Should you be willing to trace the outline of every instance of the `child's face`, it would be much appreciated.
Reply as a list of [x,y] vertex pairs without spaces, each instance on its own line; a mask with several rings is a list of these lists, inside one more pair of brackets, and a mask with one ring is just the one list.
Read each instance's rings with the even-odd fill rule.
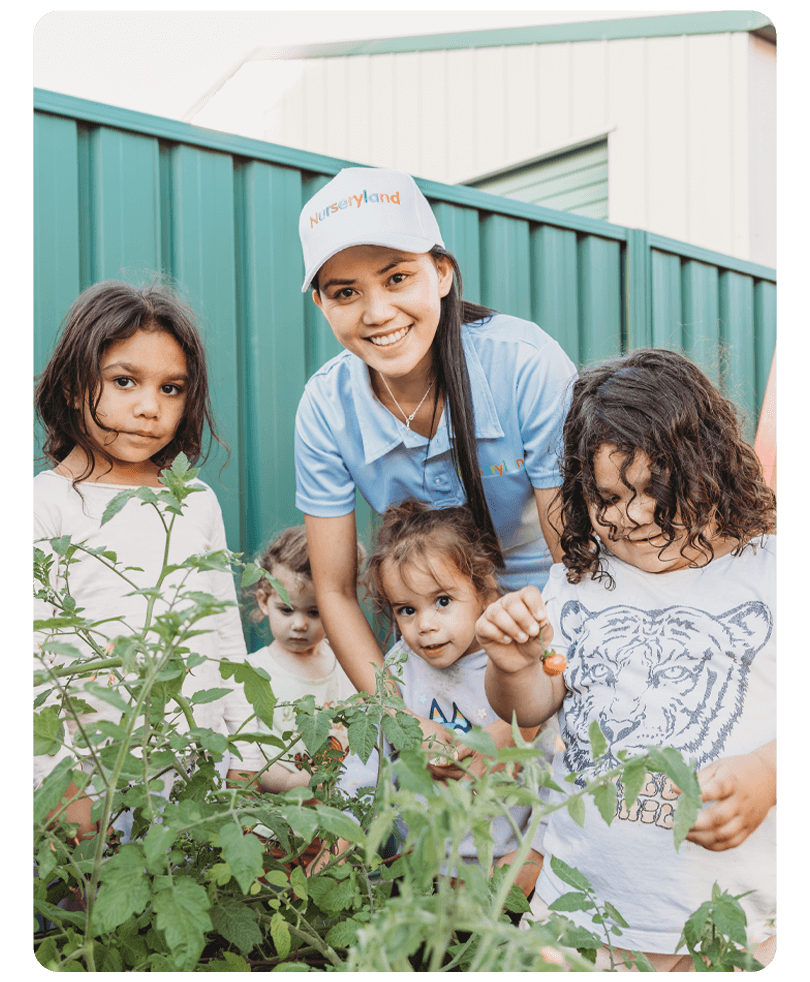
[[139,330],[130,338],[112,343],[101,356],[99,365],[102,381],[101,397],[95,413],[107,430],[97,425],[89,411],[88,398],[84,398],[83,415],[85,430],[94,443],[105,450],[113,459],[113,473],[120,464],[131,470],[133,465],[149,466],[150,458],[164,448],[173,439],[185,413],[188,382],[186,357],[179,343],[168,332]]
[[415,370],[428,370],[432,363],[431,349],[439,321],[441,298],[447,295],[452,285],[452,268],[448,262],[436,263],[430,254],[414,254],[379,246],[362,245],[343,250],[324,264],[318,275],[319,290],[314,295],[315,302],[323,312],[337,340],[372,368],[391,378],[404,378]]
[[401,569],[391,564],[383,567],[383,586],[385,595],[392,608],[401,634],[411,649],[428,663],[440,668],[450,666],[463,656],[479,648],[475,635],[475,623],[483,612],[484,605],[471,584],[450,562],[436,556],[430,563],[430,571],[411,564]]
[[280,582],[287,592],[290,603],[285,603],[277,593],[271,590],[267,594],[259,593],[257,599],[259,608],[266,617],[275,642],[292,654],[304,657],[312,653],[325,637],[325,633],[316,603],[314,586],[311,580],[296,574],[284,566],[275,566],[271,575]]
[[[594,479],[602,501],[589,502],[588,511],[594,530],[610,552],[631,565],[651,573],[660,573],[687,567],[692,560],[705,561],[703,553],[687,550],[681,556],[681,546],[684,536],[680,536],[668,544],[654,518],[656,501],[652,494],[650,462],[646,454],[639,452],[627,469],[624,482],[621,475],[621,468],[626,456],[612,444],[604,444],[595,455],[593,463]],[[598,515],[602,502],[606,505],[603,517],[604,524],[599,522]],[[617,526],[616,538],[611,538],[611,525]]]

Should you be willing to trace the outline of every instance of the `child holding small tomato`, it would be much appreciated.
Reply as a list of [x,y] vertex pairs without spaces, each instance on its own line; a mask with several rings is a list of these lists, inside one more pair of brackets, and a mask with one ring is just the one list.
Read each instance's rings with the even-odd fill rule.
[[[639,754],[651,746],[677,748],[687,760],[694,757],[705,807],[678,852],[673,849],[671,828],[678,789],[654,774],[629,809],[618,786],[616,814],[608,826],[588,796],[584,829],[563,808],[550,814],[543,841],[546,856],[557,857],[587,876],[601,902],[612,902],[631,927],[622,929],[621,947],[646,952],[658,971],[688,971],[692,957],[676,951],[686,918],[712,896],[713,883],[741,899],[754,956],[766,965],[775,951],[775,496],[765,482],[755,452],[742,440],[735,408],[691,362],[674,352],[650,348],[584,372],[574,385],[572,405],[564,427],[563,485],[561,489],[563,562],[553,567],[544,596],[529,586],[490,605],[477,623],[477,635],[489,658],[486,692],[495,711],[522,726],[538,725],[557,713],[565,749],[554,756],[554,778],[561,787],[572,774],[577,787],[619,763],[619,753]],[[537,881],[533,910],[538,917],[568,889],[546,862]],[[550,678],[540,665],[551,638],[569,662],[562,675]],[[588,733],[595,720],[608,742],[607,752],[594,761]],[[567,916],[587,927],[589,916],[575,910]]]

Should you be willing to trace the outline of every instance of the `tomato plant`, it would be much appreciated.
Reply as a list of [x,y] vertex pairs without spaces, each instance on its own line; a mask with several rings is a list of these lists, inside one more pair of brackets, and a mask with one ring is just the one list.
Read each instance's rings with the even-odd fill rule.
[[[249,664],[220,661],[221,689],[187,700],[182,681],[196,662],[186,643],[219,605],[213,596],[179,587],[166,611],[155,615],[151,604],[143,627],[127,635],[116,634],[117,621],[90,622],[68,590],[72,564],[101,561],[126,579],[126,566],[114,555],[62,538],[34,551],[35,594],[58,612],[34,625],[44,640],[35,672],[35,752],[52,756],[53,767],[34,792],[34,900],[36,957],[53,971],[256,971],[260,970],[401,971],[421,970],[532,971],[590,970],[594,949],[621,933],[621,915],[610,905],[594,906],[594,932],[577,928],[560,913],[523,931],[508,918],[528,908],[513,879],[545,814],[589,795],[603,801],[606,786],[641,767],[668,771],[684,790],[677,804],[676,845],[700,807],[698,784],[684,779],[686,764],[668,751],[626,760],[552,807],[542,800],[540,790],[554,782],[515,727],[515,746],[498,751],[485,733],[475,729],[464,739],[493,758],[493,766],[478,778],[444,783],[430,779],[418,725],[381,672],[373,696],[358,695],[325,710],[308,697],[295,703],[296,725],[282,740],[252,729],[250,716],[232,739],[195,724],[195,706],[240,685],[255,715],[269,726],[276,706],[270,678]],[[260,745],[267,767],[304,743],[308,759],[319,759],[309,785],[279,796],[224,784],[215,766],[234,750],[236,739]],[[684,941],[695,959],[725,965],[748,965],[737,899],[719,892],[685,926]],[[398,753],[395,784],[390,761],[384,758],[373,796],[347,800],[336,788],[341,760],[328,752],[330,731],[337,721],[345,727],[350,750],[367,759],[383,731]],[[124,490],[109,506],[112,513],[134,497],[158,512],[170,541],[173,515],[182,510],[197,473],[181,455],[164,475],[165,491],[139,496],[139,489]],[[490,820],[515,803],[534,805],[534,819],[512,865],[489,873],[492,848]],[[230,552],[190,557],[172,569],[241,569],[244,585],[265,573]],[[91,816],[97,830],[83,840],[66,817],[66,792],[71,788],[92,790]],[[343,839],[352,845],[341,857],[330,855],[315,875],[306,875],[302,858],[316,837],[328,848]],[[482,865],[465,867],[462,887],[441,872],[458,864],[460,843],[473,828]],[[94,721],[88,696],[106,700],[116,719]],[[588,901],[590,884],[575,871],[564,871]],[[590,736],[597,756],[604,738],[597,728]],[[65,735],[69,720],[76,731],[72,745]],[[165,568],[151,595],[162,590]],[[127,816],[128,834],[116,830]],[[715,931],[716,920],[734,930]]]

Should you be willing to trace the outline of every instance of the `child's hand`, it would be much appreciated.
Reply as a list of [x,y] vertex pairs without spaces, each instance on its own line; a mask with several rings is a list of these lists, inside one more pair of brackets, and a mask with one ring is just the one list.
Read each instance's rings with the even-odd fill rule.
[[776,804],[775,742],[750,754],[724,758],[701,769],[697,775],[702,793],[701,800],[716,802],[712,806],[701,812],[686,839],[712,851],[721,851],[737,847],[762,823],[771,807]]
[[[544,856],[531,848],[523,865],[516,875],[514,882],[522,891],[527,898],[534,888],[543,864]],[[495,866],[501,866],[512,865],[518,849],[516,849],[497,860]]]
[[334,861],[335,857],[338,857],[337,861],[340,865],[344,860],[344,855],[353,844],[347,840],[339,838],[336,844],[330,849],[325,844],[315,857],[310,861],[305,870],[306,877],[310,877],[318,873],[329,864]]
[[476,636],[486,651],[490,661],[503,673],[510,675],[539,662],[553,636],[540,591],[535,586],[527,586],[517,592],[505,595],[488,607],[476,623]]

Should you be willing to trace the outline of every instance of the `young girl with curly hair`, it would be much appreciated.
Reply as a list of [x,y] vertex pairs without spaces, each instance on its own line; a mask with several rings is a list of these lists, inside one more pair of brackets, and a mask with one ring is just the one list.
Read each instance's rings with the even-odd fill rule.
[[[496,568],[490,545],[483,539],[467,505],[434,511],[420,501],[408,500],[385,511],[365,573],[370,593],[381,611],[397,626],[400,637],[386,654],[386,665],[402,661],[400,690],[407,709],[462,735],[478,725],[490,733],[502,724],[483,692],[487,658],[475,636],[475,624],[486,606],[500,594],[494,576]],[[491,821],[496,865],[508,865],[512,860],[519,844],[515,827],[525,834],[531,815],[530,806],[514,805]],[[350,796],[376,784],[379,763],[376,749],[364,765],[358,755],[349,753],[339,787]],[[530,896],[543,858],[538,844],[516,876],[516,884]],[[538,727],[524,728],[523,738],[536,739],[539,752],[553,747],[557,728],[551,726],[550,731],[537,738]],[[431,762],[430,769],[435,779],[458,778],[463,771],[453,763]],[[471,831],[461,845],[460,854],[466,862],[475,862],[479,853]],[[473,772],[481,761],[472,760]]]
[[[543,598],[529,586],[490,605],[476,630],[489,659],[486,691],[497,713],[524,726],[539,725],[557,712],[565,750],[556,754],[553,770],[558,785],[574,774],[575,788],[619,763],[619,753],[638,754],[650,746],[677,748],[687,760],[695,758],[704,807],[678,853],[674,850],[671,831],[677,790],[662,774],[652,775],[629,810],[619,785],[615,818],[607,826],[589,797],[584,829],[563,809],[550,814],[543,840],[545,852],[580,870],[591,883],[600,902],[611,901],[631,927],[622,929],[621,947],[647,953],[658,971],[687,970],[691,957],[676,951],[687,916],[712,897],[713,883],[743,899],[749,941],[764,964],[775,949],[776,720],[775,715],[775,499],[752,448],[742,439],[736,410],[699,369],[678,353],[654,349],[640,351],[580,374],[564,429],[562,563],[553,567]],[[538,880],[533,908],[537,917],[568,889],[546,862]],[[543,648],[551,639],[569,661],[564,674],[550,679],[540,668]],[[597,721],[608,743],[607,753],[594,761],[588,733]],[[587,927],[589,917],[576,910],[567,916]]]

